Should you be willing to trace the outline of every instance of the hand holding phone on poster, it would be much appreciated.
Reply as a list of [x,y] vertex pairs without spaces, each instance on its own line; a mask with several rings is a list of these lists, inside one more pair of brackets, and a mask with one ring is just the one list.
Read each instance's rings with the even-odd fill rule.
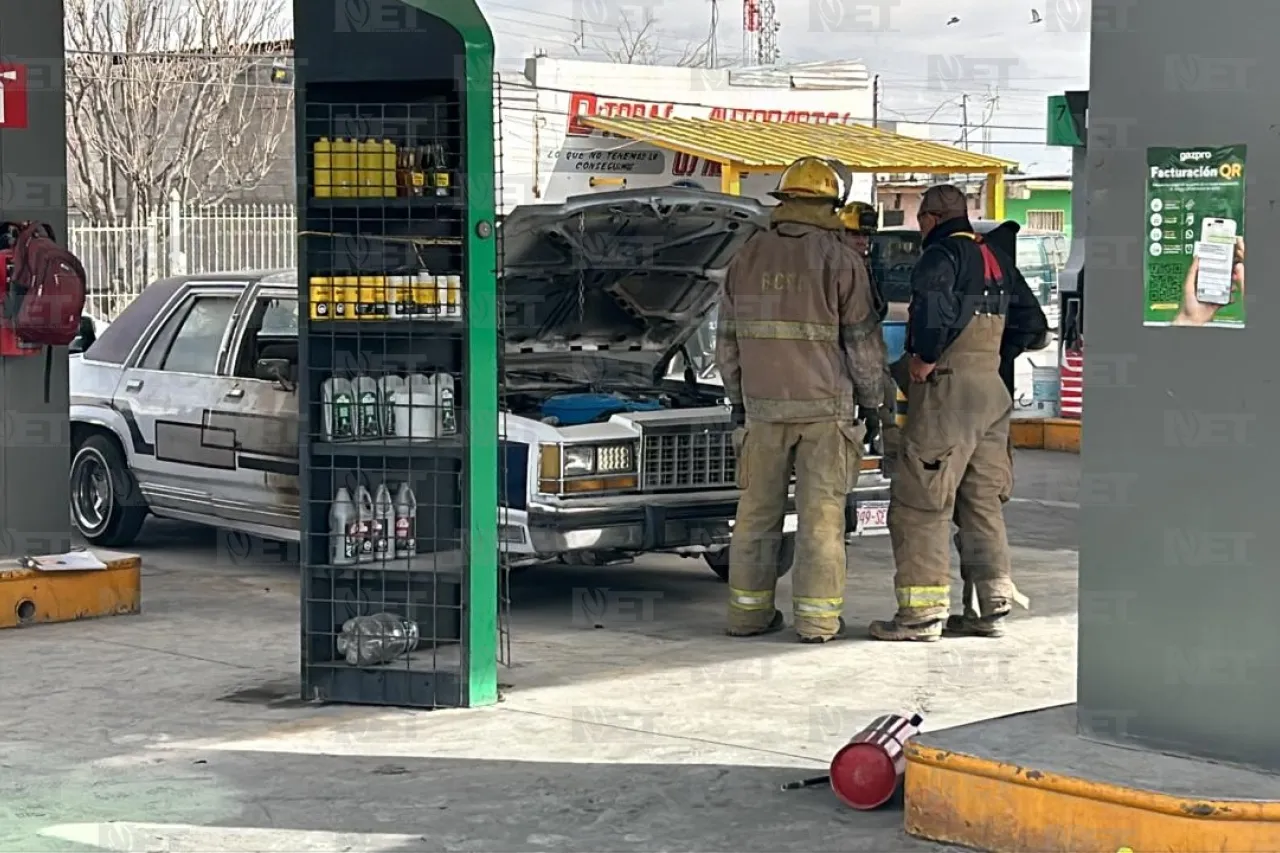
[[1172,323],[1178,326],[1201,326],[1211,322],[1221,309],[1239,302],[1244,296],[1244,265],[1245,245],[1242,237],[1234,236],[1234,222],[1227,220],[1205,220],[1202,226],[1202,240],[1196,244],[1196,250],[1184,280],[1182,304]]

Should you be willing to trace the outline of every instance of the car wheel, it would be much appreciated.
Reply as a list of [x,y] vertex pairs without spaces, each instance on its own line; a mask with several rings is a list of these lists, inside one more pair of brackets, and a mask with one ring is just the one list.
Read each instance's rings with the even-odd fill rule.
[[80,446],[72,460],[70,478],[70,509],[73,523],[82,536],[92,544],[107,547],[124,547],[135,541],[148,511],[124,455],[112,440],[103,435],[92,435]]
[[[779,556],[778,577],[783,577],[791,570],[796,549],[796,535],[792,533],[785,533],[782,538]],[[714,573],[723,581],[728,581],[729,573],[729,548],[725,547],[719,551],[707,552],[703,555],[704,560]]]

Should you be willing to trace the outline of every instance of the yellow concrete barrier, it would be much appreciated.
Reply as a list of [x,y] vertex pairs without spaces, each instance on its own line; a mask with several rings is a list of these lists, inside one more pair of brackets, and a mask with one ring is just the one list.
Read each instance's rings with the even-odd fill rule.
[[24,568],[15,560],[0,561],[0,628],[11,628],[43,623],[64,622],[90,618],[139,613],[141,605],[141,560],[139,556],[107,551],[93,551],[99,560],[107,565],[107,569],[78,571],[46,571]]
[[997,853],[1032,850],[1041,853],[1110,853],[1119,849],[1184,853],[1219,850],[1235,853],[1274,853],[1280,849],[1280,802],[1191,799],[1051,773],[909,742],[906,747],[905,829],[916,837]]

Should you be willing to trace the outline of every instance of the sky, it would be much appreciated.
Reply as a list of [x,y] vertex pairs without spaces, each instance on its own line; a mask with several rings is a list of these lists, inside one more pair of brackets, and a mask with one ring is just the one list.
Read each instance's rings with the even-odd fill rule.
[[[781,61],[860,60],[881,80],[882,114],[887,119],[932,123],[933,139],[954,143],[960,142],[966,99],[972,149],[980,151],[989,135],[991,154],[1018,161],[1029,175],[1069,171],[1069,151],[1043,146],[1047,96],[1087,87],[1090,0],[774,0]],[[638,23],[650,16],[654,45],[665,61],[674,62],[691,45],[708,38],[714,7],[718,15],[718,52],[729,60],[742,54],[742,0],[478,0],[497,37],[500,66],[517,71],[536,49],[561,57],[604,58],[601,51],[618,46],[617,25],[623,19]]]

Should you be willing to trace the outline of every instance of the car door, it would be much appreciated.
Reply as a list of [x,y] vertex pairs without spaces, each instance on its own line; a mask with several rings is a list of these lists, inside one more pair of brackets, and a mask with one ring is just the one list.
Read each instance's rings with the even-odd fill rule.
[[244,290],[244,284],[191,282],[170,301],[168,316],[157,325],[129,363],[112,403],[129,425],[134,448],[134,473],[150,506],[161,513],[210,521],[210,497],[219,481],[235,469],[232,435],[207,427],[204,416],[212,401],[231,390],[224,377],[219,375],[228,340]]
[[233,334],[230,355],[223,369],[231,385],[209,414],[209,425],[233,434],[237,469],[219,481],[220,489],[211,496],[214,510],[227,526],[290,540],[297,535],[299,512],[298,394],[294,385],[256,378],[255,367],[260,358],[285,358],[298,369],[298,307],[296,286],[259,286],[251,290]]

